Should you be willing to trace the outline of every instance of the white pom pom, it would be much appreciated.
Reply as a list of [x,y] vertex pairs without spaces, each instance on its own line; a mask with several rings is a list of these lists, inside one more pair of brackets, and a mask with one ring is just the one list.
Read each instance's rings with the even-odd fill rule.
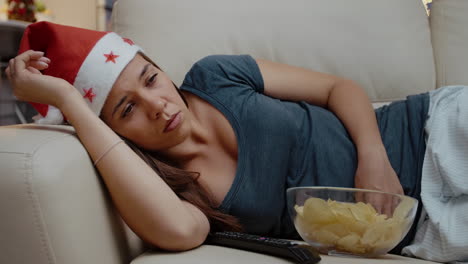
[[38,124],[51,124],[55,125],[62,124],[64,120],[63,116],[60,110],[57,108],[53,106],[49,105],[49,107],[47,113],[45,117],[39,114],[33,117],[33,120]]

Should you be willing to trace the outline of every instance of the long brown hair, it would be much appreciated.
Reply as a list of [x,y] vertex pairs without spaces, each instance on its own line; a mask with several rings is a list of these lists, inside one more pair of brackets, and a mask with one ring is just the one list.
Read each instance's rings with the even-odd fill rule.
[[[127,139],[122,137],[129,147],[153,169],[180,198],[189,202],[201,210],[207,217],[210,223],[211,232],[222,231],[242,231],[242,227],[237,219],[233,216],[223,213],[216,208],[209,192],[203,186],[199,184],[198,179],[201,173],[188,171],[175,167],[164,162],[157,158],[156,153],[150,152],[138,146],[134,143]],[[161,68],[142,52],[138,53],[149,62],[159,69],[161,70]],[[188,108],[188,103],[183,95],[173,82],[174,87],[178,92]]]
[[188,171],[174,167],[163,162],[156,158],[156,154],[147,151],[140,148],[135,144],[127,139],[123,138],[129,147],[153,169],[180,198],[189,202],[201,210],[207,217],[210,223],[211,232],[222,231],[242,231],[242,228],[237,219],[233,216],[223,213],[216,209],[209,193],[198,181],[200,174],[197,172]]

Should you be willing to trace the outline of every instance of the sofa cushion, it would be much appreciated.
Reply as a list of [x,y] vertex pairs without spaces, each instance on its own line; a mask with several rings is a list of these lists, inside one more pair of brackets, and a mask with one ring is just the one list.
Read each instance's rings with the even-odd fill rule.
[[193,63],[204,56],[212,54],[250,54],[255,57],[304,67],[341,76],[355,80],[363,86],[374,101],[389,101],[403,98],[407,95],[423,92],[435,88],[435,77],[433,55],[427,14],[421,0],[398,0],[386,1],[364,0],[356,1],[334,0],[294,0],[290,1],[270,0],[242,0],[234,1],[200,0],[196,1],[188,0],[169,1],[163,0],[118,0],[113,11],[113,30],[132,39],[143,47],[152,59],[170,74],[176,84],[180,84],[185,74]]
[[467,28],[468,24],[468,1],[464,0],[441,0],[433,1],[431,9],[431,17],[430,21],[432,34],[432,40],[434,48],[434,53],[436,65],[437,77],[437,87],[452,85],[468,85],[468,68],[466,64],[468,61],[468,48],[466,44],[468,41],[468,32]]
[[[189,251],[176,253],[149,251],[140,256],[131,262],[131,264],[154,264],[158,263],[171,264],[190,264],[194,263],[215,264],[233,264],[244,263],[248,264],[252,263],[261,264],[290,264],[295,262],[284,259],[262,254],[230,248],[208,245],[204,245],[200,247]],[[321,255],[322,260],[318,264],[373,264],[377,263],[381,264],[392,263],[423,264],[428,264],[433,262],[393,255],[388,254],[377,258],[368,258],[342,257]]]

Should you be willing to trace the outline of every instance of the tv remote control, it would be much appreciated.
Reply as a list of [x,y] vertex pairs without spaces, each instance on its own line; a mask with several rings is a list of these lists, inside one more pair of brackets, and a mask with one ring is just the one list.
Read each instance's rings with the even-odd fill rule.
[[299,264],[313,264],[318,263],[321,259],[319,255],[315,249],[309,245],[290,241],[289,240],[273,238],[237,232],[216,232],[210,234],[206,240],[206,244],[216,245],[230,247],[255,252],[271,255],[284,258],[290,259]]

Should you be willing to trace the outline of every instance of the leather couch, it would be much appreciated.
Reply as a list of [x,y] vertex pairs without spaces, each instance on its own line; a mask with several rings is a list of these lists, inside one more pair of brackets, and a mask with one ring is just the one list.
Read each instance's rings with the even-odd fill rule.
[[[433,3],[430,19],[420,0],[395,0],[387,1],[365,0],[350,1],[338,0],[239,0],[233,1],[211,0],[118,0],[114,8],[112,20],[113,30],[133,40],[145,49],[146,53],[173,78],[176,84],[180,84],[185,73],[195,61],[209,54],[245,54],[322,71],[353,79],[365,88],[373,102],[379,103],[402,99],[407,95],[429,91],[441,86],[453,84],[468,84],[468,71],[464,64],[468,59],[468,30],[468,0],[438,0]],[[68,264],[79,263],[113,264],[118,263],[148,264],[165,263],[293,263],[286,260],[270,256],[233,249],[207,245],[185,252],[165,252],[147,246],[126,226],[113,207],[105,187],[86,151],[70,126],[43,126],[28,124],[0,127],[0,263],[64,263]],[[393,255],[386,255],[376,259],[365,259],[322,256],[322,263],[424,263],[425,261]]]

